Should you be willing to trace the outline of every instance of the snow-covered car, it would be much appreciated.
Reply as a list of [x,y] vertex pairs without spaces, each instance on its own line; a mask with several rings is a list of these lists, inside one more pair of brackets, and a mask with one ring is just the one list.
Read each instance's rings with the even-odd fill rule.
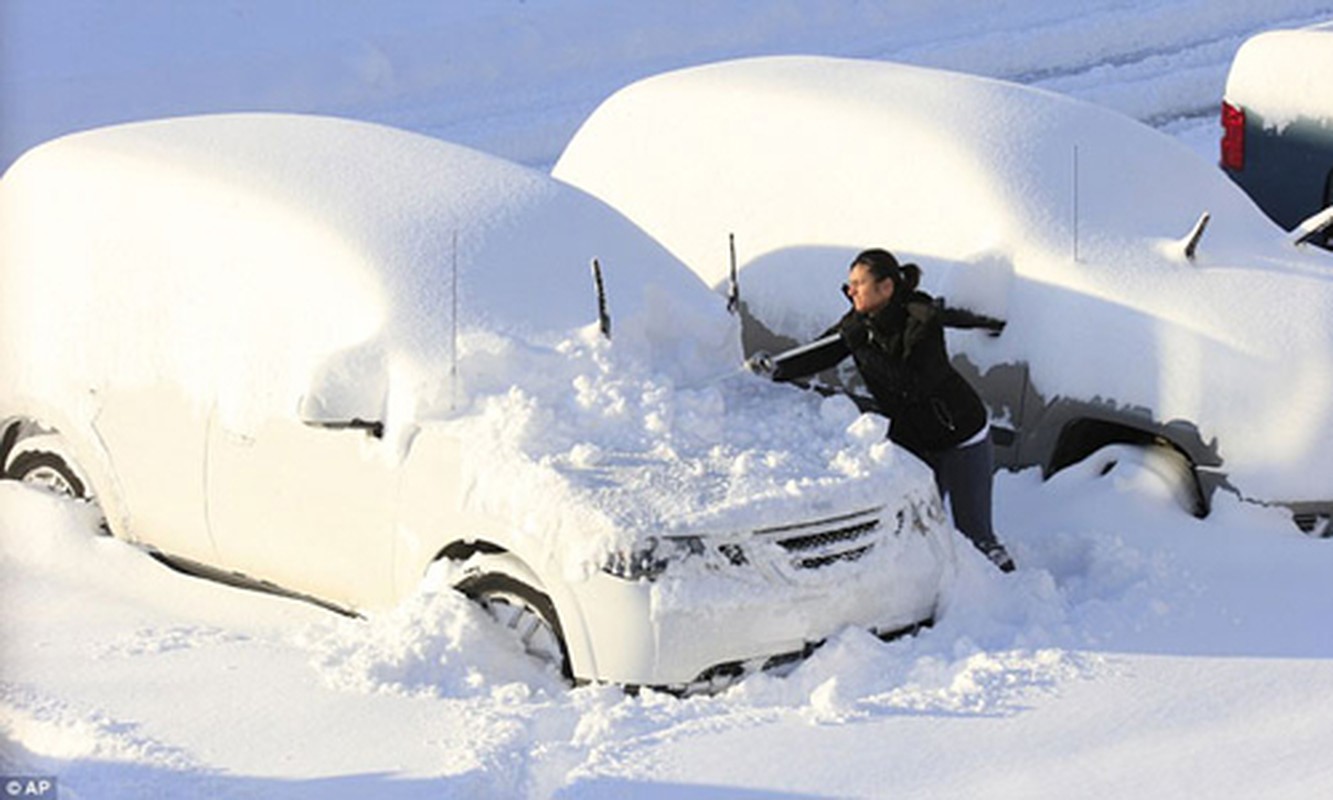
[[587,190],[619,209],[719,290],[730,285],[732,234],[749,349],[777,349],[810,340],[847,309],[838,287],[855,252],[879,245],[924,268],[923,286],[948,304],[994,322],[990,330],[949,331],[950,351],[990,406],[998,462],[1011,467],[1041,465],[1046,475],[1097,454],[1107,469],[1127,459],[1140,460],[1195,514],[1206,514],[1219,487],[1256,502],[1287,507],[1306,531],[1328,533],[1333,492],[1333,258],[1275,227],[1218,169],[1175,140],[1118,113],[1051,93],[990,79],[874,61],[795,56],[748,59],[686,69],[645,79],[613,94],[580,126],[552,173]]
[[69,135],[28,151],[0,180],[0,451],[5,475],[96,502],[110,532],[196,572],[298,595],[353,612],[383,610],[415,591],[436,561],[457,562],[442,574],[516,630],[527,649],[576,679],[686,688],[711,685],[806,650],[846,625],[890,634],[931,621],[953,568],[951,535],[928,473],[883,443],[883,420],[762,381],[743,370],[736,316],[689,270],[605,204],[540,172],[431,138],[361,122],[300,115],[236,114],[149,121]]
[[[1333,22],[1299,29],[1267,31],[1248,39],[1236,53],[1228,75],[1221,111],[1222,133],[1220,165],[1270,217],[1289,231],[1333,204],[1333,94],[1326,87],[1333,70]],[[1330,241],[1326,231],[1316,242],[1328,247]]]

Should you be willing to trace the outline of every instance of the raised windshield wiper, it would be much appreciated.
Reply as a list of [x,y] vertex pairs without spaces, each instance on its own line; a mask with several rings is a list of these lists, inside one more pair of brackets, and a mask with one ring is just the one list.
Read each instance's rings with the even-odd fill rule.
[[1320,236],[1333,228],[1333,206],[1330,206],[1306,219],[1290,233],[1292,244],[1297,245],[1312,243],[1321,244],[1319,240]]

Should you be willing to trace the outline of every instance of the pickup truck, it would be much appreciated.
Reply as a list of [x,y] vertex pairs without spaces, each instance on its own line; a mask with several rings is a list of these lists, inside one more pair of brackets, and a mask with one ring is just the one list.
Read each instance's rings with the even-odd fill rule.
[[[1333,22],[1299,29],[1266,31],[1247,40],[1237,52],[1230,69],[1221,110],[1221,168],[1275,221],[1289,231],[1333,204],[1333,92],[1328,91],[1327,79],[1333,74]],[[1328,232],[1312,237],[1313,242],[1329,248]]]

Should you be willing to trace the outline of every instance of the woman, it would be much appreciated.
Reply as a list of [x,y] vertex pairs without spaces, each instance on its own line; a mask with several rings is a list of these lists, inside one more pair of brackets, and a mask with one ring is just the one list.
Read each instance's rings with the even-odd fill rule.
[[900,265],[891,253],[878,248],[861,252],[852,263],[847,284],[842,288],[854,307],[825,336],[839,335],[829,346],[816,348],[777,363],[772,378],[783,382],[802,378],[832,367],[850,355],[880,411],[890,418],[889,439],[918,456],[932,468],[940,494],[948,499],[956,527],[1003,572],[1013,572],[1015,564],[992,530],[992,455],[987,410],[975,391],[950,364],[945,346],[941,310],[929,295],[917,290],[921,272],[915,264]]

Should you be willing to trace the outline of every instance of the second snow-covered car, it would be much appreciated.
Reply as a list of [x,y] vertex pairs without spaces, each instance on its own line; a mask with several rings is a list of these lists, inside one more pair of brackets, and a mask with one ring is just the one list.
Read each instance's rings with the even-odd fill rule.
[[954,551],[929,474],[882,441],[883,421],[743,372],[736,320],[697,277],[605,204],[544,174],[438,140],[366,123],[295,115],[239,114],[150,121],[69,135],[27,152],[0,180],[0,452],[6,476],[96,500],[111,532],[200,572],[255,582],[355,611],[383,609],[415,591],[432,563],[452,560],[457,586],[517,628],[527,647],[577,679],[675,687],[713,686],[751,667],[790,658],[847,625],[890,633],[929,621],[936,612]]
[[952,331],[949,350],[989,404],[999,460],[1011,466],[1039,465],[1049,474],[1095,454],[1107,461],[1140,458],[1192,512],[1204,514],[1220,488],[1256,502],[1284,506],[1306,531],[1333,533],[1333,257],[1274,226],[1216,167],[1173,139],[1121,114],[1051,93],[985,78],[874,61],[792,56],[715,63],[647,78],[610,96],[578,130],[552,173],[613,204],[719,290],[729,285],[729,236],[733,236],[749,346],[771,350],[809,340],[842,314],[847,304],[837,289],[855,252],[883,246],[924,268],[923,286],[949,303],[995,321],[991,332]]

